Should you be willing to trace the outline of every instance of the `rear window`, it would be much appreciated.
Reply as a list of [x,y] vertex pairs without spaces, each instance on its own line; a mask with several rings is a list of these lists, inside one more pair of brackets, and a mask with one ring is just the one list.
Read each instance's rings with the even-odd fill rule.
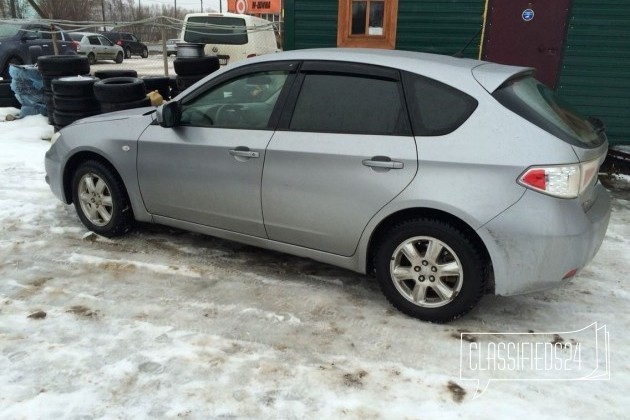
[[187,22],[184,37],[185,42],[193,43],[216,44],[243,45],[248,43],[248,37],[246,24],[244,19],[218,16],[199,16],[197,17],[190,17]]
[[606,140],[603,130],[598,130],[590,123],[588,119],[557,95],[554,91],[530,76],[526,76],[508,81],[492,94],[502,105],[551,134],[573,145],[584,147],[598,147]]

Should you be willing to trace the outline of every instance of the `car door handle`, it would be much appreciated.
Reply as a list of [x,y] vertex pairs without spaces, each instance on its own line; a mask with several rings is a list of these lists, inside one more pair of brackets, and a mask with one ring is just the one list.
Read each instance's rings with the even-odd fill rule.
[[229,154],[232,156],[246,158],[259,158],[259,152],[254,151],[250,151],[250,150],[245,148],[241,149],[239,148],[235,148],[237,149],[233,149],[229,150]]
[[397,161],[393,161],[387,157],[376,156],[371,159],[362,160],[362,164],[369,167],[389,169],[403,169],[404,165],[403,162]]

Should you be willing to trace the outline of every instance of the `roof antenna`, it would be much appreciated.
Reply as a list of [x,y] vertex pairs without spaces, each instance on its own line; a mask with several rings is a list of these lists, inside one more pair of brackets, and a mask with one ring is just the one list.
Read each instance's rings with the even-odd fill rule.
[[462,49],[454,54],[453,53],[453,57],[459,58],[463,58],[464,57],[464,53],[465,51],[470,45],[480,34],[482,29],[480,28],[475,34]]

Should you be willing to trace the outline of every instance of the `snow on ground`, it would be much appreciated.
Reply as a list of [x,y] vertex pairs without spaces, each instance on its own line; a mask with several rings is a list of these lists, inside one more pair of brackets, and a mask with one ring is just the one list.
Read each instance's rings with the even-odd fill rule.
[[[480,306],[465,318],[446,325],[434,325],[407,318],[389,306],[372,279],[312,261],[159,226],[143,225],[128,236],[111,240],[87,234],[71,206],[65,206],[53,196],[44,180],[43,156],[50,143],[39,139],[52,131],[41,116],[3,123],[7,109],[0,109],[0,418],[140,419],[169,418],[479,418],[624,418],[630,410],[630,365],[626,362],[630,343],[630,324],[628,274],[630,270],[630,202],[617,195],[607,237],[594,261],[574,281],[560,289],[519,297],[485,297]],[[574,331],[596,321],[610,330],[611,380],[567,382],[493,382],[481,397],[474,399],[475,383],[459,380],[461,332],[523,332]]]

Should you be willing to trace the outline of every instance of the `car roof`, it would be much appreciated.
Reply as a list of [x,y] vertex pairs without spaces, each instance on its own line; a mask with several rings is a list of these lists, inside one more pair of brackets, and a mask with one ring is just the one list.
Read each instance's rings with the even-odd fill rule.
[[70,32],[70,34],[74,34],[78,35],[87,36],[101,35],[101,34],[89,32]]
[[522,67],[502,65],[473,59],[460,58],[444,55],[409,51],[359,48],[325,48],[321,49],[313,49],[295,50],[259,56],[255,59],[260,62],[282,60],[305,60],[338,61],[367,64],[400,69],[421,75],[459,87],[463,86],[474,77],[487,91],[492,92],[508,79],[522,73],[531,73],[534,69]]

